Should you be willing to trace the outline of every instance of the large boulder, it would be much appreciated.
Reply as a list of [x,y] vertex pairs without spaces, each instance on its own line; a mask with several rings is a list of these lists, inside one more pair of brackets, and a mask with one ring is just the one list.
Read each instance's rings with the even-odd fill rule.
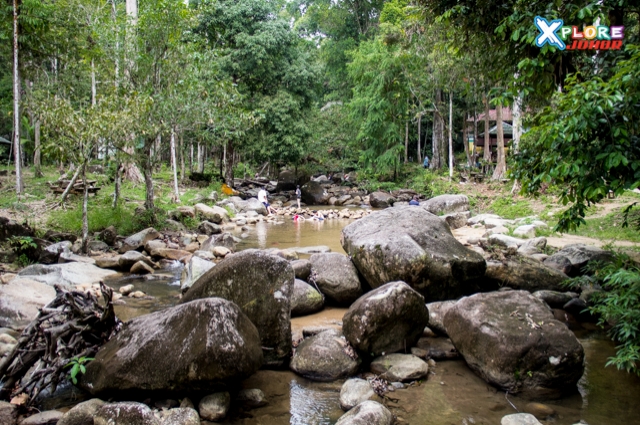
[[17,276],[41,282],[50,285],[65,285],[72,286],[98,283],[106,278],[117,274],[115,271],[102,269],[92,264],[77,262],[70,262],[70,263],[46,265],[36,264],[26,267]]
[[544,260],[544,264],[550,267],[561,271],[571,277],[578,276],[584,274],[584,267],[591,262],[609,262],[613,261],[613,255],[610,251],[606,251],[594,246],[579,244],[566,245],[563,249],[562,249]]
[[290,367],[293,371],[306,378],[318,381],[331,381],[355,375],[362,361],[349,345],[343,335],[337,330],[329,329],[303,340],[298,346],[290,363]]
[[219,387],[228,382],[246,378],[259,369],[263,362],[260,338],[256,328],[235,303],[219,298],[206,298],[182,304],[136,318],[126,323],[123,329],[100,349],[92,362],[87,365],[85,374],[80,377],[79,386],[93,394],[110,393],[133,393],[157,391],[167,391],[171,392],[208,390]]
[[61,419],[58,421],[57,425],[94,425],[94,417],[96,413],[101,407],[105,405],[105,402],[99,399],[95,398],[82,402],[75,406],[63,415]]
[[217,224],[208,221],[204,221],[199,224],[199,225],[197,229],[199,233],[201,233],[209,236],[211,235],[218,234],[222,232],[222,227]]
[[460,228],[466,226],[467,221],[470,216],[470,211],[465,211],[463,212],[457,212],[446,214],[441,217],[449,226],[452,230]]
[[372,207],[377,208],[386,208],[393,205],[396,199],[390,194],[383,192],[377,191],[370,194],[369,198],[369,202]]
[[423,296],[403,282],[390,282],[360,297],[349,309],[343,318],[343,333],[352,346],[362,354],[376,356],[386,353],[391,353],[405,349],[414,345],[422,333],[429,320],[429,313],[425,304]]
[[426,306],[429,312],[429,321],[428,326],[434,333],[446,336],[447,334],[446,328],[444,326],[444,316],[450,307],[455,304],[455,301],[449,300],[445,301],[438,301],[426,304]]
[[245,213],[254,212],[258,214],[266,216],[267,212],[265,206],[255,197],[244,200],[237,196],[233,196],[219,202],[219,205],[228,205],[233,208],[236,212],[241,213]]
[[303,202],[309,205],[319,205],[326,204],[330,196],[325,190],[320,183],[313,181],[309,181],[301,187],[302,197]]
[[194,206],[196,214],[213,223],[218,224],[229,221],[228,211],[223,208],[218,206],[211,207],[201,203],[199,203]]
[[391,425],[394,421],[394,416],[385,406],[375,401],[368,400],[359,404],[339,418],[335,425]]
[[291,350],[290,300],[294,282],[294,273],[289,263],[282,258],[259,250],[250,249],[238,253],[222,261],[199,278],[182,298],[182,302],[211,297],[221,297],[235,302],[257,327],[264,350],[265,363],[270,366],[280,366],[288,360]]
[[373,389],[370,383],[366,380],[358,378],[353,378],[346,381],[341,388],[340,393],[340,405],[343,410],[347,411],[364,401],[368,400],[375,396]]
[[469,211],[470,209],[468,197],[465,195],[441,195],[419,203],[425,209],[435,215],[443,215],[452,213]]
[[295,260],[291,262],[296,278],[306,281],[309,277],[311,273],[311,264],[309,260],[303,259]]
[[291,301],[291,316],[302,316],[314,313],[323,309],[323,297],[314,287],[299,279],[295,279]]
[[12,327],[19,328],[29,323],[37,316],[39,308],[43,307],[55,298],[56,292],[53,287],[44,283],[27,278],[22,278],[18,277],[13,279],[7,284],[0,284],[0,327]]
[[214,247],[224,247],[228,249],[233,253],[236,249],[235,241],[230,232],[225,232],[217,235],[212,235],[202,243],[200,249],[204,251],[208,251],[213,252]]
[[486,263],[483,256],[466,248],[454,238],[447,224],[441,219],[422,208],[408,206],[378,211],[348,225],[342,231],[341,244],[360,272],[374,289],[390,281],[404,281],[423,295],[427,301],[452,299],[464,294],[476,292],[478,283],[485,273]]
[[153,228],[148,228],[126,238],[123,242],[123,244],[119,251],[120,253],[124,253],[131,250],[136,250],[142,247],[149,241],[157,238],[162,235]]
[[556,396],[569,389],[574,388],[584,371],[584,349],[573,333],[561,322],[555,319],[551,311],[543,302],[526,291],[513,290],[478,294],[460,299],[445,315],[444,324],[451,340],[470,368],[489,383],[511,393],[523,393],[529,396]]
[[43,264],[53,264],[58,262],[60,255],[64,252],[70,252],[72,245],[71,241],[62,241],[57,243],[52,244],[44,248],[40,254],[38,261]]
[[276,188],[276,192],[296,190],[297,180],[296,176],[294,172],[289,170],[284,170],[279,173]]
[[349,305],[358,298],[362,294],[362,290],[357,271],[355,266],[347,256],[339,253],[323,253],[311,255],[310,260],[311,265],[311,279],[315,282],[322,293],[332,301],[341,305]]
[[531,258],[518,256],[520,257],[511,258],[501,262],[491,261],[487,262],[487,267],[485,275],[485,279],[492,282],[496,289],[500,286],[506,286],[516,289],[522,289],[532,292],[544,289],[558,291],[562,291],[563,287],[562,283],[568,279],[567,275],[540,262]]

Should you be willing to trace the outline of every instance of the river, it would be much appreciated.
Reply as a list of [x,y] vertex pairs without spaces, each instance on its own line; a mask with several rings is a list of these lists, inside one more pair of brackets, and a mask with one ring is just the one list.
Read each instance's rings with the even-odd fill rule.
[[[529,401],[497,390],[483,381],[467,368],[463,360],[439,361],[433,368],[427,380],[389,394],[385,403],[398,418],[398,424],[426,425],[498,424],[504,415],[524,410]],[[585,349],[586,369],[576,392],[561,399],[541,402],[555,410],[556,415],[544,424],[571,425],[582,421],[590,425],[627,425],[640,424],[640,378],[605,366],[607,358],[614,354],[615,347],[602,331],[591,325],[578,326],[574,331]],[[270,401],[267,406],[240,414],[236,413],[222,424],[239,425],[333,425],[342,413],[338,399],[342,381],[323,383],[309,381],[289,371],[262,370],[242,383],[244,388],[260,388]],[[328,246],[332,251],[344,253],[340,243],[341,230],[350,220],[309,221],[298,223],[288,220],[278,224],[258,223],[238,245],[239,250],[251,248],[288,248],[316,246]],[[126,299],[126,305],[116,305],[116,314],[125,321],[137,316],[175,304],[179,298],[179,278],[181,269],[178,265],[145,279],[127,278],[108,283],[117,288],[133,282],[135,287],[154,297],[153,299]],[[292,319],[292,331],[296,339],[306,326],[340,326],[345,309],[327,308],[317,314]]]

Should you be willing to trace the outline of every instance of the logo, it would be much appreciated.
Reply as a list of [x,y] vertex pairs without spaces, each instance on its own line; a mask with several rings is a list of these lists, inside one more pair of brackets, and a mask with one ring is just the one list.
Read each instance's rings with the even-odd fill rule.
[[536,45],[541,48],[546,44],[553,46],[561,50],[620,50],[623,44],[624,32],[624,26],[613,26],[609,27],[600,25],[595,25],[585,26],[581,32],[577,26],[565,26],[563,20],[559,19],[548,21],[544,17],[536,16],[533,21],[540,33],[535,40]]

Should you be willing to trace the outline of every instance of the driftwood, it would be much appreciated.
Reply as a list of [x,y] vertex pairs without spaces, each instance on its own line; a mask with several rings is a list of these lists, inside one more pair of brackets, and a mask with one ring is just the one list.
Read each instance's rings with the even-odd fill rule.
[[38,315],[22,333],[14,349],[0,364],[0,377],[5,385],[0,391],[0,397],[5,399],[22,394],[28,395],[28,404],[33,403],[42,390],[50,388],[52,393],[69,373],[71,366],[85,358],[92,358],[101,346],[113,336],[121,327],[121,323],[116,317],[113,310],[111,289],[101,283],[101,290],[106,306],[101,304],[96,296],[89,292],[68,291],[56,285],[56,298],[40,310]]

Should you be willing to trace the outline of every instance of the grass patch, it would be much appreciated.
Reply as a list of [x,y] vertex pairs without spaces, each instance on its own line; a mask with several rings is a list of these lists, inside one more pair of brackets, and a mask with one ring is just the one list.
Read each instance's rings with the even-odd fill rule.
[[629,216],[629,227],[622,227],[623,221],[623,217],[621,211],[616,211],[611,213],[604,217],[593,218],[585,220],[586,224],[579,227],[575,231],[567,232],[570,234],[594,238],[602,240],[622,240],[634,242],[640,242],[640,230],[633,225],[640,219],[640,210],[632,210]]
[[528,200],[515,200],[511,198],[505,197],[492,202],[488,209],[488,212],[499,215],[501,217],[507,219],[512,219],[529,216],[534,214],[531,204]]

